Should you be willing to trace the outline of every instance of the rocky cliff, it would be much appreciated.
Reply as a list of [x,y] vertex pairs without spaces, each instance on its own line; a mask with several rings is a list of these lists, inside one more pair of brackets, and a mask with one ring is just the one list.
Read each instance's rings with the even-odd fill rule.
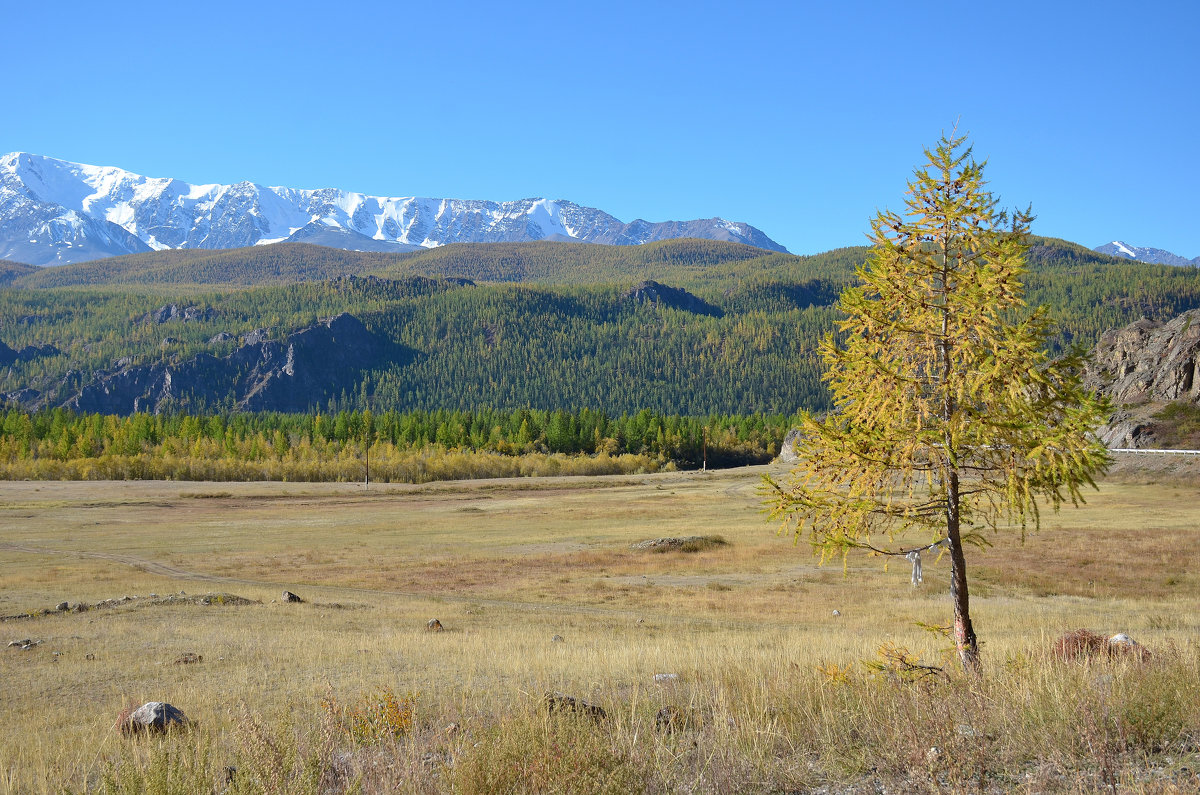
[[324,407],[328,399],[356,389],[362,370],[389,362],[403,364],[412,360],[414,352],[369,332],[356,317],[344,313],[291,334],[282,340],[266,339],[266,332],[247,335],[241,346],[224,358],[201,353],[189,361],[175,364],[163,362],[100,374],[64,405],[76,411],[124,414],[141,411],[156,412],[169,407],[211,409],[223,405],[240,410],[298,412]]
[[669,307],[692,313],[717,317],[723,316],[722,310],[706,302],[702,299],[686,290],[665,285],[653,280],[643,280],[625,293],[625,297],[637,302]]
[[61,352],[54,345],[29,345],[18,350],[11,348],[0,340],[0,366],[6,366],[18,361],[28,361],[38,358],[57,355]]
[[1200,403],[1200,308],[1184,313],[1166,322],[1142,319],[1124,328],[1105,332],[1096,345],[1084,375],[1085,382],[1089,387],[1110,398],[1118,409],[1107,425],[1100,429],[1100,437],[1111,447],[1152,447],[1162,443],[1153,417],[1165,404],[1173,402]]

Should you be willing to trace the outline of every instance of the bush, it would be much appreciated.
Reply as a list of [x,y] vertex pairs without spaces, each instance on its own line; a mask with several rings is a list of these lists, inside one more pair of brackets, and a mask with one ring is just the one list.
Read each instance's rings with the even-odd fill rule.
[[604,727],[598,727],[588,720],[537,715],[508,717],[485,733],[480,741],[463,747],[454,767],[448,771],[452,778],[451,791],[462,794],[508,792],[603,793],[635,793],[645,791],[645,779],[621,754]]
[[322,700],[322,707],[340,726],[343,732],[357,744],[369,744],[384,741],[396,741],[408,735],[413,728],[414,708],[416,696],[411,694],[402,697],[398,696],[389,688],[381,688],[373,694],[363,699],[357,705],[346,707],[330,695]]

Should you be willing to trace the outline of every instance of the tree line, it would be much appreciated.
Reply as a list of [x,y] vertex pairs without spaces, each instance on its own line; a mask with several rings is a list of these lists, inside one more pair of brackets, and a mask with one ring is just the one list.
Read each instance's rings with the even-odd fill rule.
[[0,477],[127,478],[329,480],[363,479],[369,460],[374,479],[419,482],[432,479],[513,475],[651,471],[764,463],[778,454],[783,437],[794,424],[794,416],[760,414],[699,417],[660,414],[647,410],[615,416],[592,410],[451,410],[372,413],[368,410],[305,414],[253,413],[200,415],[136,413],[128,416],[75,413],[62,409],[31,412],[11,407],[0,415]]

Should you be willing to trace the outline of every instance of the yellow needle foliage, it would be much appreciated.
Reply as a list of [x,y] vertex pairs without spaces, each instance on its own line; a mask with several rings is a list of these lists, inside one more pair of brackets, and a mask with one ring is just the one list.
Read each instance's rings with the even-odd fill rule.
[[[1090,431],[1103,420],[1106,404],[1081,386],[1078,351],[1053,360],[1047,353],[1048,323],[1044,309],[1028,312],[1023,296],[1024,257],[1031,212],[1000,212],[963,137],[943,137],[908,184],[904,215],[883,210],[871,222],[871,255],[839,302],[845,317],[820,348],[835,409],[823,419],[804,415],[796,465],[784,483],[766,480],[771,514],[799,538],[807,534],[822,560],[859,548],[885,555],[903,555],[935,546],[951,555],[956,641],[965,666],[978,665],[977,646],[969,617],[963,543],[987,544],[983,530],[1038,521],[1038,500],[1055,507],[1080,500],[1080,488],[1107,465],[1107,452]],[[900,536],[913,528],[924,532],[919,544],[900,547]]]

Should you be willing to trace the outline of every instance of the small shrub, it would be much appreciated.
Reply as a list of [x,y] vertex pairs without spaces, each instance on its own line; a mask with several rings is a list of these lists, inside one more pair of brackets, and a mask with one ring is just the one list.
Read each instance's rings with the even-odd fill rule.
[[836,663],[832,663],[821,664],[816,667],[816,672],[821,675],[826,683],[839,686],[851,684],[853,676],[853,665],[840,666]]
[[321,701],[321,706],[336,721],[347,736],[357,744],[370,744],[382,741],[395,741],[407,736],[413,728],[416,695],[397,696],[390,688],[381,688],[373,694],[361,700],[357,705],[345,706],[330,695]]
[[112,728],[125,732],[130,723],[133,712],[140,706],[132,700],[128,700],[126,704],[119,713]]
[[108,762],[90,791],[95,791],[105,795],[189,795],[193,793],[214,791],[215,778],[212,772],[213,766],[211,750],[207,744],[200,748],[177,746],[169,742],[154,744],[148,751],[145,758],[134,758],[131,753],[118,760]]
[[1129,747],[1147,753],[1161,752],[1183,739],[1190,723],[1196,718],[1187,693],[1195,686],[1178,672],[1163,668],[1155,670],[1139,670],[1134,673],[1127,672],[1119,678],[1115,688],[1114,710],[1123,735]]
[[709,535],[685,539],[683,543],[680,547],[680,551],[687,553],[694,553],[729,545],[724,537],[720,535]]
[[463,747],[454,767],[447,771],[451,778],[451,791],[462,794],[508,792],[610,793],[636,793],[646,789],[645,776],[617,748],[603,728],[595,726],[591,721],[556,721],[544,716],[518,716],[507,719],[484,733],[476,742]]
[[1081,658],[1089,658],[1098,656],[1107,651],[1108,642],[1106,638],[1088,630],[1081,629],[1070,632],[1057,639],[1053,647],[1053,652],[1056,657],[1067,660]]
[[706,536],[671,537],[654,539],[631,544],[630,548],[637,551],[647,551],[655,553],[663,553],[677,551],[687,553],[696,553],[728,545],[727,540],[721,535],[708,535]]
[[913,655],[910,650],[890,642],[886,642],[877,649],[877,660],[864,660],[862,664],[869,670],[882,674],[895,681],[905,683],[911,683],[924,680],[928,677],[946,676],[945,670],[940,666],[924,663]]

